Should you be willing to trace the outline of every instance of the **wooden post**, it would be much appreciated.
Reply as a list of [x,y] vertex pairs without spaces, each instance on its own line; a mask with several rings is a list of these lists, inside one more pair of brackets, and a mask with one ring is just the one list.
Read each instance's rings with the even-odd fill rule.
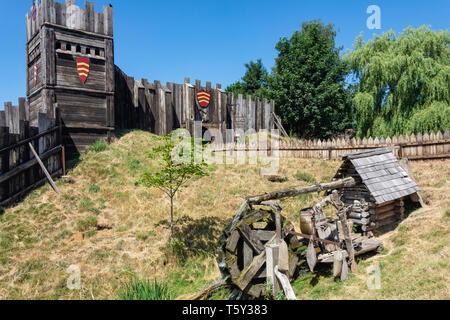
[[279,245],[277,244],[271,244],[267,246],[266,247],[266,277],[268,282],[272,289],[274,297],[277,294],[280,289],[280,286],[274,272],[275,266],[279,265],[278,264],[279,249]]
[[65,153],[65,147],[63,144],[62,149],[62,160],[63,176],[67,175],[66,174],[66,168]]
[[355,259],[354,249],[348,227],[347,220],[347,211],[344,205],[340,199],[338,193],[335,189],[332,193],[332,198],[335,205],[338,211],[337,214],[341,223],[344,235],[346,246],[349,256],[349,263],[351,263],[351,268],[353,273],[358,273],[357,265]]

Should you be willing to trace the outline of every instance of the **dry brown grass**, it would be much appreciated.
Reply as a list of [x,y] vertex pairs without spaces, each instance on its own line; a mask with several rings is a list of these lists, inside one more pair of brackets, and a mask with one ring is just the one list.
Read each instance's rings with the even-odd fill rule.
[[[309,184],[296,178],[296,173],[307,172],[318,181],[328,181],[339,166],[339,161],[280,159],[280,174],[289,178],[285,183],[272,183],[260,175],[257,166],[243,165],[215,165],[210,167],[210,176],[192,181],[187,189],[177,196],[175,204],[177,238],[186,242],[190,255],[202,257],[189,260],[183,269],[166,253],[170,232],[168,222],[169,202],[160,191],[135,185],[138,175],[145,170],[156,170],[156,163],[146,159],[145,152],[155,145],[152,135],[135,130],[114,143],[104,152],[87,154],[69,174],[74,183],[64,179],[57,181],[62,196],[57,197],[48,185],[36,190],[17,206],[7,209],[0,218],[0,299],[116,299],[116,291],[135,276],[163,279],[178,284],[177,294],[190,293],[220,275],[214,261],[214,252],[223,227],[232,217],[245,196],[301,185]],[[448,298],[448,249],[449,233],[448,200],[450,160],[433,162],[413,163],[413,170],[430,206],[416,211],[396,230],[385,235],[386,251],[360,264],[363,270],[365,264],[379,261],[385,264],[385,273],[397,276],[387,284],[380,298]],[[373,298],[375,293],[364,292],[365,275],[363,271],[347,284],[339,284],[340,288],[335,296],[332,290],[322,296],[326,298]],[[283,201],[283,214],[298,227],[298,211],[315,203],[321,196],[314,194]],[[81,290],[70,291],[66,287],[67,267],[73,264],[81,268]],[[299,295],[303,298],[311,297],[312,286],[308,283]],[[99,225],[113,228],[98,231],[88,222],[95,217]],[[409,287],[401,284],[406,278],[412,281]],[[389,266],[389,261],[394,261],[399,270]],[[328,285],[326,280],[319,283],[319,287]]]

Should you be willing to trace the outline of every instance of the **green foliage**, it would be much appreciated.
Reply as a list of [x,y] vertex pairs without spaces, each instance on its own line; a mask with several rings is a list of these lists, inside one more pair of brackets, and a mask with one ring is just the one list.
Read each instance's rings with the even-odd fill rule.
[[186,261],[188,253],[187,249],[183,241],[172,241],[169,245],[171,253],[172,254],[173,254],[178,261],[182,264]]
[[265,97],[268,95],[267,88],[267,84],[269,75],[265,67],[264,67],[261,59],[259,59],[255,62],[251,61],[245,65],[246,71],[241,81],[237,81],[226,88],[226,93],[232,93],[236,96],[239,94],[256,96],[261,97]]
[[266,279],[265,286],[266,291],[264,299],[265,298],[267,300],[273,300],[274,296],[273,298],[273,289],[271,283],[267,280]]
[[[192,139],[183,139],[183,136],[179,139],[171,134],[157,138],[162,142],[159,146],[154,148],[146,155],[151,159],[159,158],[159,171],[155,172],[144,172],[136,183],[136,185],[143,185],[149,188],[157,188],[164,192],[169,197],[171,204],[171,242],[174,238],[173,231],[173,199],[176,193],[190,180],[195,177],[202,177],[208,175],[205,169],[206,165],[201,156],[201,152],[196,154],[198,145],[194,148],[195,141]],[[200,153],[200,161],[197,159]],[[200,146],[200,151],[204,150]]]
[[89,188],[89,192],[96,193],[98,193],[100,191],[100,187],[96,185],[91,185]]
[[332,25],[325,26],[322,22],[316,21],[302,23],[302,29],[294,32],[290,38],[282,38],[276,45],[276,50],[279,52],[272,75],[269,80],[269,96],[274,99],[278,115],[281,117],[286,130],[296,134],[301,137],[314,138],[330,138],[333,134],[342,132],[346,129],[352,127],[352,109],[350,93],[345,89],[345,78],[349,68],[341,59],[339,55],[340,48],[336,48],[334,39],[336,35]]
[[148,279],[142,280],[135,278],[131,283],[126,285],[123,289],[118,292],[118,296],[120,300],[171,300],[172,298],[171,293],[168,287],[165,283],[155,280],[151,281]]
[[443,130],[450,129],[450,33],[446,30],[434,31],[427,27],[423,26],[417,29],[409,27],[398,36],[392,31],[375,36],[373,40],[363,43],[361,34],[355,42],[355,49],[344,58],[349,64],[356,80],[353,102],[357,110],[357,135],[362,136],[386,136]]
[[86,218],[78,220],[77,223],[77,230],[81,232],[83,232],[88,230],[97,226],[98,222],[96,217],[92,215],[90,215],[86,217]]
[[304,181],[310,183],[316,183],[316,179],[310,174],[306,172],[300,172],[296,173],[296,178],[300,181]]
[[88,147],[90,152],[98,153],[104,151],[108,148],[108,144],[102,139],[98,140],[92,145]]
[[283,290],[281,290],[283,289],[279,290],[275,297],[275,300],[287,300],[287,299]]

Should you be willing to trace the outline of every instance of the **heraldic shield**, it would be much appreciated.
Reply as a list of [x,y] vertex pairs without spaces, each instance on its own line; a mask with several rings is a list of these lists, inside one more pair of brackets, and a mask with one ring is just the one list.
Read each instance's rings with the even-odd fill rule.
[[197,96],[198,104],[203,108],[207,108],[209,105],[210,104],[211,92],[201,91],[197,91]]
[[84,85],[88,77],[90,69],[90,62],[89,58],[84,58],[78,57],[77,60],[77,68],[79,76]]

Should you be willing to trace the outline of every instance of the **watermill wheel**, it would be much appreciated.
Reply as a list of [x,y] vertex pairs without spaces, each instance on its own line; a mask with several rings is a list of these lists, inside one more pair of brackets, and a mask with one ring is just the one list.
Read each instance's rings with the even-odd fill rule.
[[[238,213],[232,223],[226,230],[220,249],[221,255],[219,259],[219,267],[222,271],[222,275],[227,278],[231,283],[245,294],[255,298],[258,298],[265,295],[266,291],[266,265],[265,248],[267,244],[271,243],[275,240],[276,234],[275,211],[262,208],[252,209],[248,208]],[[282,239],[287,243],[289,258],[289,270],[287,276],[291,280],[297,268],[299,258],[296,252],[301,245],[295,236],[290,235],[288,232],[293,230],[293,225],[285,220],[281,215],[282,235]]]

